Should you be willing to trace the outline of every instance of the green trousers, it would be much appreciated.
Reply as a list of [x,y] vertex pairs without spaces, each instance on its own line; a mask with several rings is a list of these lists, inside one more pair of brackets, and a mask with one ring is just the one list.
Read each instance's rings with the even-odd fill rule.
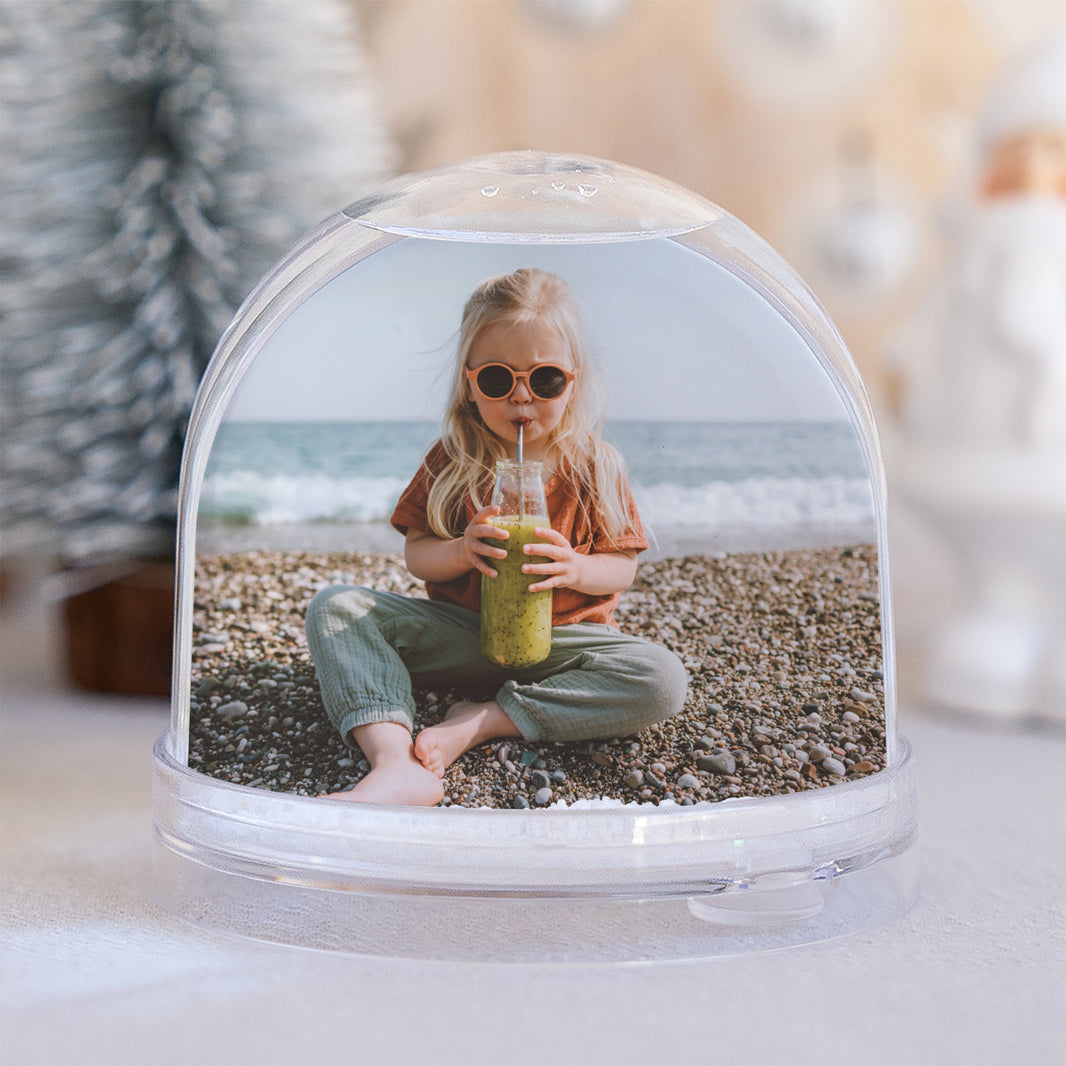
[[666,648],[599,623],[578,623],[552,627],[552,650],[547,660],[529,668],[507,669],[487,661],[480,652],[479,613],[458,606],[354,586],[335,586],[319,591],[307,609],[306,632],[327,713],[345,741],[351,745],[350,729],[373,722],[392,721],[413,729],[412,681],[427,688],[456,689],[469,699],[497,699],[526,741],[572,741],[612,738],[631,734],[677,713],[682,707],[689,679],[679,658]]

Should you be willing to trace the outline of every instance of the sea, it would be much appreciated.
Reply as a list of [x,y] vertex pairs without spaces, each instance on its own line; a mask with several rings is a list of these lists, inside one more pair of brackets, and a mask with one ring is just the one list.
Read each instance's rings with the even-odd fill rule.
[[[652,547],[646,558],[826,547],[876,543],[876,529],[870,479],[853,426],[844,422],[678,422],[624,421],[611,424],[607,437],[621,451]],[[440,428],[430,422],[231,422],[222,425],[212,449],[198,507],[197,550],[211,553],[247,550],[402,551],[402,539],[387,523],[396,502]]]

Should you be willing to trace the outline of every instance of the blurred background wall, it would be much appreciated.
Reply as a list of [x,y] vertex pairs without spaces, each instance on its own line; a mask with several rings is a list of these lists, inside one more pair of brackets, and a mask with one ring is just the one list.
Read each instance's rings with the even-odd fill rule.
[[[777,247],[810,282],[844,333],[872,390],[880,396],[887,388],[881,357],[884,338],[908,308],[938,260],[937,212],[968,164],[973,121],[991,79],[1010,58],[1066,22],[1061,3],[1047,0],[529,0],[368,0],[356,3],[389,127],[399,142],[404,170],[433,167],[490,151],[525,148],[577,152],[625,162],[676,181],[720,204]],[[883,262],[829,264],[819,252],[858,201],[871,201],[884,208]]]
[[[974,176],[976,118],[994,77],[1016,57],[1066,26],[1061,0],[350,0],[335,0],[315,33],[350,40],[352,51],[328,50],[328,74],[315,75],[315,53],[308,44],[296,70],[277,25],[265,51],[239,45],[242,22],[283,21],[277,0],[102,5],[168,14],[180,31],[190,12],[228,12],[232,52],[214,52],[207,65],[225,73],[228,63],[244,68],[244,107],[259,111],[258,126],[242,126],[288,164],[259,207],[283,214],[286,197],[305,203],[310,172],[283,137],[270,137],[270,114],[286,116],[283,88],[308,88],[305,116],[319,103],[315,167],[329,167],[331,181],[312,202],[320,217],[358,195],[376,178],[506,149],[532,148],[600,156],[649,170],[701,193],[744,221],[783,253],[821,298],[851,347],[878,410],[890,421],[900,409],[900,376],[888,350],[945,265],[944,213]],[[4,11],[7,45],[30,24],[63,26],[82,4],[15,0]],[[19,192],[34,176],[7,158],[4,188],[8,267],[34,236],[12,224]],[[25,85],[6,77],[4,106],[24,104]],[[8,402],[5,435],[9,452],[19,405]],[[330,141],[355,149],[348,157],[320,153]],[[89,474],[70,468],[70,486],[52,485],[61,496]],[[10,398],[22,364],[3,367]],[[5,317],[5,348],[11,352],[11,314]],[[6,558],[26,543],[8,536]],[[78,410],[63,410],[66,423],[79,420]],[[346,85],[345,54],[351,61],[351,82]],[[338,102],[356,86],[360,98]]]

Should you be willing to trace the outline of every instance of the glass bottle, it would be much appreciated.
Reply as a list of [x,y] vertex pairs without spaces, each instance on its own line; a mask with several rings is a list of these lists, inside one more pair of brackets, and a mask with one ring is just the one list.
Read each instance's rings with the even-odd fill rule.
[[490,521],[508,532],[509,539],[488,541],[507,550],[507,559],[489,559],[498,576],[493,578],[483,575],[481,589],[481,649],[486,659],[506,667],[522,667],[534,665],[548,657],[551,646],[552,590],[531,593],[528,586],[540,580],[539,576],[521,573],[523,563],[549,561],[543,557],[526,555],[522,550],[525,544],[539,541],[534,528],[550,526],[544,488],[542,463],[533,461],[502,460],[496,463],[496,479],[492,500],[502,511]]

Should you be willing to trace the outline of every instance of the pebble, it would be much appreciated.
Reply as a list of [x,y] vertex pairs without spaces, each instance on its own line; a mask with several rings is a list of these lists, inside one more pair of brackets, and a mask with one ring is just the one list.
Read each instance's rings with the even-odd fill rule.
[[719,752],[697,757],[697,764],[699,769],[708,771],[714,774],[728,776],[734,774],[736,770],[736,760],[729,752]]
[[550,788],[551,782],[550,775],[542,769],[534,769],[530,775],[530,783],[533,788],[538,791],[545,788]]
[[[735,796],[764,796],[835,784],[878,769],[885,762],[875,550],[860,546],[846,552],[838,549],[686,557],[642,563],[618,614],[623,629],[665,644],[689,666],[690,684],[685,708],[671,719],[618,742],[542,743],[514,741],[476,748],[450,768],[445,780],[449,805],[543,808],[537,797],[547,788],[554,804],[601,798],[654,803],[713,802]],[[311,796],[352,786],[370,767],[361,754],[346,747],[326,718],[303,632],[303,609],[318,589],[337,583],[375,586],[417,597],[425,592],[396,555],[262,551],[198,557],[191,692],[190,766],[226,781]],[[439,720],[441,707],[471,694],[415,689],[416,729]]]
[[534,798],[536,805],[541,807],[549,805],[552,801],[554,795],[553,790],[549,787],[542,787],[536,791]]

